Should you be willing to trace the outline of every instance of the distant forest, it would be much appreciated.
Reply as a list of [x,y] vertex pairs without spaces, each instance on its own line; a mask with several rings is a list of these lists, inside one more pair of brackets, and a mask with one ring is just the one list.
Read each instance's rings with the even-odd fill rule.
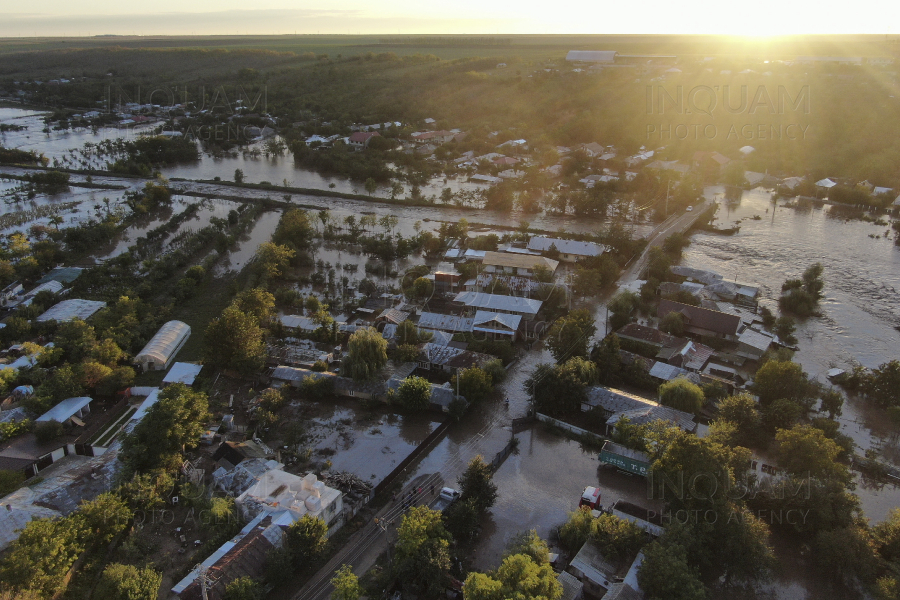
[[[481,138],[494,131],[498,142],[522,137],[537,149],[591,142],[616,146],[622,155],[644,149],[660,150],[656,158],[689,160],[696,150],[717,150],[733,158],[742,146],[754,146],[747,168],[782,176],[849,177],[888,187],[900,188],[900,66],[791,65],[771,59],[796,57],[798,53],[850,56],[897,56],[897,41],[877,36],[799,39],[786,46],[748,46],[746,41],[715,45],[716,38],[681,38],[661,35],[655,42],[647,36],[604,38],[526,37],[469,39],[469,45],[431,37],[376,38],[281,36],[270,38],[172,38],[143,40],[145,48],[130,47],[140,39],[73,40],[64,45],[46,42],[23,52],[19,46],[0,45],[0,90],[27,89],[38,103],[75,110],[96,107],[114,88],[147,95],[155,89],[173,90],[172,98],[202,101],[217,89],[245,91],[250,96],[264,90],[265,108],[283,127],[327,123],[338,129],[354,123],[397,121],[419,125],[427,116],[436,119],[438,128],[459,128]],[[620,49],[624,52],[662,53],[683,50],[673,64],[605,69],[599,72],[565,61],[567,49]],[[71,78],[71,84],[54,86],[12,83],[51,78]]]

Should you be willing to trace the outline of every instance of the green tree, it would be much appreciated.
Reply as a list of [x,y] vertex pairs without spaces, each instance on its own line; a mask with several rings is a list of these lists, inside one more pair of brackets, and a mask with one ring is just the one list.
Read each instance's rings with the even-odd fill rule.
[[414,297],[421,300],[429,298],[433,291],[433,285],[431,281],[424,277],[419,277],[413,282],[412,291]]
[[689,565],[685,548],[679,545],[664,546],[659,542],[654,542],[644,550],[645,557],[638,572],[638,581],[648,600],[702,600],[707,597],[704,587],[699,578],[697,571]]
[[668,313],[660,320],[659,327],[660,330],[675,336],[680,336],[684,335],[684,317],[682,313],[672,311]]
[[482,517],[482,513],[479,511],[474,499],[469,498],[455,502],[444,510],[442,516],[445,527],[457,543],[466,544],[473,540],[479,528]]
[[489,573],[470,573],[463,586],[463,596],[465,600],[557,600],[562,596],[563,588],[550,565],[537,563],[527,554],[515,554],[506,557],[496,571]]
[[324,552],[327,542],[327,525],[322,519],[305,513],[301,518],[290,525],[285,534],[285,546],[290,554],[293,564],[298,568],[308,568],[311,562],[320,556]]
[[426,408],[430,405],[431,399],[431,385],[428,380],[417,376],[412,376],[404,379],[396,390],[393,396],[393,400],[405,408],[413,410],[421,410]]
[[607,307],[612,315],[610,319],[610,326],[611,330],[617,330],[631,321],[631,315],[637,309],[640,304],[640,299],[638,295],[632,292],[626,290],[620,292],[609,301]]
[[212,320],[206,328],[204,341],[206,362],[216,368],[235,370],[245,375],[251,374],[262,368],[265,358],[265,346],[263,338],[263,332],[255,315],[244,313],[234,306],[229,306],[222,312],[221,316]]
[[262,326],[272,318],[274,313],[275,303],[275,297],[269,292],[260,288],[254,288],[242,292],[237,295],[231,305],[244,313],[254,315]]
[[289,209],[282,216],[277,227],[272,239],[274,243],[300,250],[304,250],[310,247],[315,236],[315,228],[306,211],[299,209]]
[[591,523],[590,538],[606,559],[613,561],[619,561],[636,554],[647,541],[647,535],[642,529],[633,523],[608,513],[603,513]]
[[264,242],[258,247],[255,260],[256,260],[262,273],[267,277],[272,278],[280,277],[293,259],[296,253],[292,248],[270,242]]
[[54,346],[62,348],[70,362],[79,362],[86,356],[92,353],[97,342],[94,328],[89,325],[80,319],[76,319],[60,324],[54,337]]
[[695,414],[699,412],[705,401],[702,389],[695,384],[682,377],[680,377],[663,384],[659,387],[660,404],[672,407],[676,409]]
[[350,565],[345,564],[338,570],[330,581],[331,585],[335,588],[331,595],[331,600],[358,600],[363,593],[363,590],[359,583],[358,577],[354,574]]
[[821,399],[821,410],[828,413],[830,420],[842,414],[842,408],[844,401],[844,397],[842,393],[835,389],[829,389],[824,391],[823,391]]
[[595,345],[591,353],[591,357],[597,365],[598,373],[598,382],[603,385],[610,386],[616,386],[620,384],[622,370],[619,338],[614,334],[609,334],[601,341]]
[[37,441],[42,444],[50,442],[59,438],[64,434],[65,430],[62,424],[54,420],[38,422],[35,426],[34,431]]
[[424,330],[419,330],[415,323],[409,320],[401,322],[397,327],[396,334],[397,343],[400,345],[414,345],[427,342],[433,338],[433,334]]
[[95,597],[113,600],[153,600],[157,598],[162,581],[162,573],[156,571],[150,566],[139,568],[133,565],[128,565],[117,563],[109,563],[103,571],[94,593]]
[[588,356],[588,345],[596,330],[592,314],[587,309],[579,309],[571,312],[565,317],[560,318],[554,323],[549,332],[546,344],[551,353],[558,362],[577,356],[584,357]]
[[590,537],[594,518],[586,507],[582,507],[575,511],[569,513],[568,520],[562,527],[559,534],[561,543],[573,556],[578,552],[583,545]]
[[377,182],[372,178],[368,178],[364,183],[364,188],[370,197],[377,190],[378,186]]
[[773,326],[773,333],[785,344],[789,346],[794,346],[799,342],[794,334],[796,330],[795,320],[788,315],[777,318]]
[[387,341],[373,328],[366,328],[355,331],[350,337],[348,343],[348,354],[342,367],[342,372],[359,381],[373,378],[377,373],[387,362]]
[[826,531],[820,531],[816,536],[812,545],[816,566],[825,577],[836,583],[851,585],[856,581],[871,582],[878,569],[875,543],[869,530],[864,523],[856,523],[849,527]]
[[395,570],[404,588],[410,592],[434,599],[443,592],[451,566],[449,550],[450,536],[443,524],[440,511],[435,511],[425,506],[414,506],[405,514],[397,531],[397,541],[395,547]]
[[881,365],[877,368],[873,370],[864,387],[865,392],[879,405],[885,407],[900,406],[900,360],[895,359]]
[[581,403],[586,398],[585,391],[586,385],[572,365],[567,363],[562,365],[539,364],[524,384],[525,391],[531,395],[537,411],[552,416],[576,413],[580,410]]
[[245,176],[244,175],[243,171],[240,169],[236,169],[234,173],[234,179],[235,183],[241,184],[244,183]]
[[807,425],[797,425],[790,429],[781,429],[776,433],[778,465],[788,473],[802,476],[807,473],[812,477],[824,480],[833,480],[846,483],[851,479],[847,467],[836,461],[841,452],[840,446],[832,440],[827,438],[820,429]]
[[493,389],[491,377],[487,372],[477,367],[472,367],[458,372],[451,380],[451,388],[459,390],[459,394],[472,403],[477,403],[489,397]]
[[532,530],[521,532],[513,536],[507,544],[504,553],[504,557],[519,554],[527,555],[538,565],[548,564],[550,562],[549,555],[549,549],[545,541],[537,534],[536,530]]
[[461,492],[461,500],[473,499],[479,511],[486,512],[495,502],[498,494],[496,484],[492,482],[493,472],[490,465],[486,463],[481,455],[476,455],[469,463],[465,471],[458,480]]
[[720,419],[734,424],[738,432],[737,444],[744,446],[751,446],[760,439],[762,418],[755,401],[746,392],[732,396],[726,397],[719,404],[719,415]]
[[159,392],[159,401],[150,408],[145,416],[132,431],[123,439],[120,458],[132,473],[148,472],[158,468],[173,469],[180,466],[182,453],[185,447],[196,445],[206,427],[206,422],[209,417],[207,395],[182,384],[173,384]]
[[93,500],[82,502],[77,513],[82,520],[85,527],[90,534],[95,544],[105,545],[112,541],[115,536],[124,531],[132,517],[132,512],[126,502],[118,495],[111,493],[102,493]]
[[752,392],[759,396],[761,405],[766,406],[777,399],[788,399],[803,404],[807,404],[812,391],[809,380],[799,364],[786,361],[769,361],[760,367],[755,376]]
[[5,588],[17,591],[35,590],[48,599],[64,588],[65,576],[84,550],[84,530],[79,519],[67,518],[54,520],[38,518],[27,523],[0,563],[0,578]]

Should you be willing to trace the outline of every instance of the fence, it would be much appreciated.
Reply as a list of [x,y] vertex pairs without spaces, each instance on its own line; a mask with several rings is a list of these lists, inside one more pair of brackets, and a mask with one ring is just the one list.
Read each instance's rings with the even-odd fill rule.
[[602,444],[607,438],[598,434],[586,430],[537,412],[536,416],[537,420],[558,427],[575,435],[588,438],[600,444]]
[[397,467],[372,489],[369,497],[370,501],[392,484],[397,477],[403,473],[410,464],[433,445],[446,431],[449,427],[452,421],[448,419],[442,423],[433,431],[405,458],[397,465]]

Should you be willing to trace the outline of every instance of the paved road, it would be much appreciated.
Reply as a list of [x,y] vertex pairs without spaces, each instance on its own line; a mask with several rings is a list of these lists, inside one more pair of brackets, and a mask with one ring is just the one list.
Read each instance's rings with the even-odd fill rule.
[[674,234],[683,233],[693,225],[699,218],[712,204],[713,200],[707,200],[690,211],[679,215],[671,216],[652,232],[646,248],[642,255],[627,268],[618,281],[620,287],[636,281],[645,267],[651,248],[660,247],[668,237]]

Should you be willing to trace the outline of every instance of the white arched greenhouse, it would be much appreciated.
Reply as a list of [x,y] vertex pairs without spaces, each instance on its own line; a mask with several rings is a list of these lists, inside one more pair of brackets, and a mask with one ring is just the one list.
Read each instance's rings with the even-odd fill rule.
[[180,321],[175,320],[165,323],[141,351],[135,356],[134,363],[139,366],[144,372],[154,370],[165,370],[170,366],[174,357],[190,336],[191,330],[187,324]]

